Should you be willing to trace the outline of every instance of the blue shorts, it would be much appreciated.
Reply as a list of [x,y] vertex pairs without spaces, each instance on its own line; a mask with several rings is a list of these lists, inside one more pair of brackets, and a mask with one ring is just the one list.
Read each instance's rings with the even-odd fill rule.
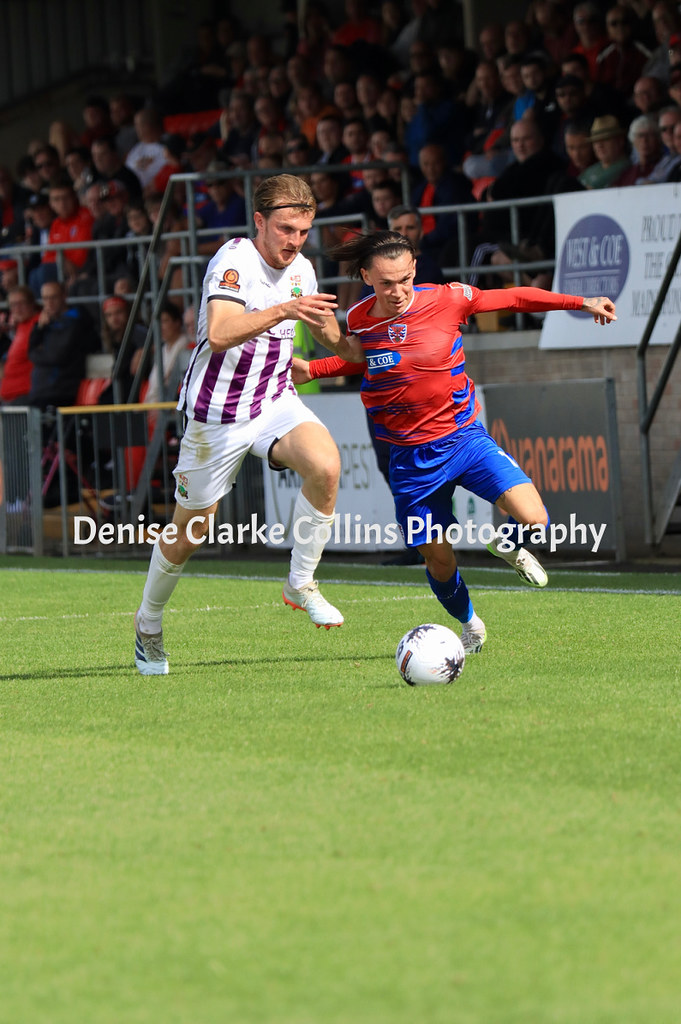
[[[395,502],[396,518],[405,538],[409,537],[411,547],[426,543],[429,539],[426,525],[429,514],[432,526],[442,526],[443,530],[457,521],[452,511],[452,499],[455,488],[459,485],[481,498],[493,504],[509,488],[531,481],[511,456],[502,450],[479,422],[474,422],[442,439],[416,446],[392,446],[390,462],[390,485]],[[418,516],[424,523],[423,530],[407,530],[407,519]]]

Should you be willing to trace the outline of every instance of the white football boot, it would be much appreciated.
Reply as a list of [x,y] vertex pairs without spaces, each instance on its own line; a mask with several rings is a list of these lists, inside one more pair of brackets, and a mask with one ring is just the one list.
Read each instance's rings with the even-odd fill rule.
[[486,639],[486,629],[484,623],[475,613],[469,622],[463,624],[461,637],[462,643],[466,656],[480,652]]
[[138,625],[136,612],[135,619],[136,640],[135,645],[135,664],[140,673],[144,675],[166,675],[169,671],[169,665],[166,653],[163,648],[163,637],[162,632],[151,634],[142,632]]
[[494,555],[502,559],[515,570],[518,575],[527,585],[537,588],[544,588],[548,582],[548,575],[536,557],[529,551],[523,547],[508,551],[498,551],[498,545],[502,539],[495,538],[487,545],[487,549]]
[[319,628],[323,626],[328,630],[332,627],[340,627],[344,621],[343,615],[320,594],[318,583],[314,581],[298,589],[292,587],[288,581],[284,584],[282,595],[284,602],[295,610],[303,610],[307,612],[312,622]]

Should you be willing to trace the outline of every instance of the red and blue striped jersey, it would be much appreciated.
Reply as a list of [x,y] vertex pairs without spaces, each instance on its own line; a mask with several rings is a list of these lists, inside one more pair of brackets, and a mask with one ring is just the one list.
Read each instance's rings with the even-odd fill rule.
[[407,310],[392,319],[381,319],[371,314],[377,298],[373,294],[351,307],[347,315],[347,332],[361,340],[366,359],[361,391],[362,401],[374,421],[377,438],[399,445],[417,445],[445,437],[472,422],[479,412],[474,383],[467,375],[460,325],[477,312],[504,309],[533,312],[555,309],[580,309],[584,299],[534,288],[518,288],[484,291],[459,282],[445,285],[417,285]]

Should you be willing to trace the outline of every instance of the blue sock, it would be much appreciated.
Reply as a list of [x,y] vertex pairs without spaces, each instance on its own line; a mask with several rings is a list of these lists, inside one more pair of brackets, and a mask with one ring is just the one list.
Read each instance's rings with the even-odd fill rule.
[[[531,534],[531,529],[526,526],[523,527],[524,532],[522,542],[519,538],[518,534],[519,524],[512,516],[509,516],[504,532],[508,534],[507,539],[517,548],[521,547],[525,540]],[[547,517],[546,530],[551,522],[548,511],[544,505]]]
[[473,607],[466,585],[457,569],[451,578],[447,581],[436,581],[426,569],[426,574],[430,587],[438,600],[451,616],[463,623],[470,621],[474,613]]

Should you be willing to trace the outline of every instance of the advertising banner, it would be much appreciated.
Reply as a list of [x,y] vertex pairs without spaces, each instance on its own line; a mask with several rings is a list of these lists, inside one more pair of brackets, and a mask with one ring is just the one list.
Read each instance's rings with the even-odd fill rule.
[[[616,303],[618,320],[604,327],[594,325],[588,314],[576,311],[554,311],[546,315],[540,341],[540,348],[573,348],[635,346],[640,340],[681,229],[681,184],[657,184],[619,189],[601,189],[555,196],[554,202],[556,225],[556,264],[552,290],[587,297],[607,296]],[[666,299],[651,340],[652,344],[670,344],[681,321],[681,262]]]
[[617,441],[614,387],[613,381],[600,379],[523,385],[521,402],[517,384],[487,385],[485,389],[488,429],[501,448],[513,457],[536,485],[549,512],[551,525],[547,543],[556,550],[589,552],[614,551],[623,558],[619,459]]

